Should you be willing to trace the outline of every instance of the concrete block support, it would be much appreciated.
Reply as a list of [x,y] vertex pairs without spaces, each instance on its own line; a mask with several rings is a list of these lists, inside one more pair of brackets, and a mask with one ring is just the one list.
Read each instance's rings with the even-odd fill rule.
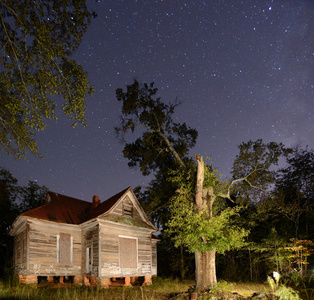
[[90,282],[87,276],[84,276],[83,281],[84,285],[86,286],[90,286]]
[[31,275],[19,275],[21,274],[17,275],[19,282],[23,284],[36,284],[38,283],[38,279],[37,276]]
[[103,288],[109,288],[111,284],[111,282],[110,278],[104,278],[106,279],[101,279],[99,280],[100,284],[100,287]]
[[146,276],[145,276],[143,285],[151,285],[152,283],[152,276],[150,275]]
[[82,276],[74,276],[73,280],[74,284],[78,285],[79,284],[83,283],[84,279]]
[[125,277],[125,282],[124,286],[132,286],[131,282],[131,278],[129,277]]

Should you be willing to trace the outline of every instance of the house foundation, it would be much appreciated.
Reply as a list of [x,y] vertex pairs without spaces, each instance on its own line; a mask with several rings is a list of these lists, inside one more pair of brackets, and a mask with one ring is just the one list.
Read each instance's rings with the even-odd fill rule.
[[109,288],[111,284],[111,279],[109,278],[104,278],[106,279],[101,279],[99,280],[100,284],[100,287],[103,288]]
[[152,285],[152,276],[150,275],[146,276],[144,276],[144,281],[143,285]]
[[132,286],[131,281],[131,277],[125,277],[125,281],[124,286]]
[[73,282],[75,285],[82,284],[84,280],[84,277],[82,276],[74,276],[73,281]]
[[26,284],[36,284],[38,283],[38,279],[37,276],[31,275],[22,275],[18,274],[17,277],[19,281],[19,283]]

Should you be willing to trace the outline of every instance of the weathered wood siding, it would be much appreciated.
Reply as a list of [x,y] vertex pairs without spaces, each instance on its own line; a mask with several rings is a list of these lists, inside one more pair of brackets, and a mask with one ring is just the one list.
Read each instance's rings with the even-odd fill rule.
[[25,223],[24,223],[22,228],[20,228],[19,233],[19,234],[14,237],[14,264],[15,274],[17,274],[26,275],[28,267],[27,262],[27,227]]
[[[89,275],[94,277],[98,277],[99,267],[99,226],[94,223],[91,224],[91,225],[82,229],[82,241],[83,239],[82,248],[82,270],[83,274]],[[90,250],[91,256],[91,270],[87,269],[88,262],[87,261],[87,250],[88,248],[92,250]]]
[[142,219],[136,207],[134,207],[133,203],[129,197],[130,196],[126,196],[119,204],[110,214],[111,215],[120,216],[129,215],[128,212],[132,211],[132,216],[129,216],[136,220],[141,221],[142,221]]
[[152,240],[152,275],[157,275],[157,242],[156,240]]
[[[72,225],[56,223],[47,221],[35,220],[31,220],[27,222],[29,227],[28,236],[29,236],[28,243],[28,266],[27,275],[48,276],[68,276],[81,275],[81,229]],[[63,245],[60,246],[60,234],[65,234],[70,235],[71,244],[67,243],[66,247],[71,247],[70,255],[66,264],[63,258],[63,263],[60,263],[60,249]]]
[[[111,222],[101,222],[100,227],[100,277],[106,278],[111,277],[137,276],[152,275],[152,252],[151,231],[136,227],[118,224]],[[120,263],[120,253],[119,238],[128,238],[136,240],[137,254],[137,264],[136,268],[121,268]],[[134,243],[130,241],[130,245],[134,245]]]

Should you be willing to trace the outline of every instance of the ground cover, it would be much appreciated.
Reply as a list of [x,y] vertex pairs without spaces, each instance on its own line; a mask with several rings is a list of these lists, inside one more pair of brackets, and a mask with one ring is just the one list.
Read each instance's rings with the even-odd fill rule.
[[[195,282],[193,281],[181,281],[174,279],[162,278],[158,277],[153,279],[153,285],[149,286],[121,287],[115,287],[108,289],[89,288],[82,286],[74,286],[70,284],[41,285],[37,286],[22,285],[15,282],[8,282],[0,281],[0,299],[7,299],[11,300],[18,299],[49,299],[73,300],[92,299],[129,300],[136,299],[151,300],[155,299],[160,300],[171,299],[175,300],[182,299],[186,300],[197,295],[191,295]],[[202,300],[239,299],[262,299],[266,300],[271,299],[277,299],[272,292],[271,288],[268,284],[254,283],[234,283],[220,282],[217,286],[210,291],[203,293],[198,293],[197,299]],[[300,294],[302,300],[313,300],[314,293],[313,289],[302,290]]]

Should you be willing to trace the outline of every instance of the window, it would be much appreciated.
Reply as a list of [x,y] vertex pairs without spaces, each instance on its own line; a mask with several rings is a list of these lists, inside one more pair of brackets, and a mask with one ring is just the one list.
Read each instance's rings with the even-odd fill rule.
[[119,237],[119,243],[120,263],[120,268],[137,268],[137,239],[133,238],[123,237]]
[[92,248],[88,247],[90,248],[86,248],[86,273],[91,273],[92,269]]
[[59,233],[61,234],[57,236],[57,263],[64,264],[72,264],[73,262],[73,238],[70,234],[64,233]]

